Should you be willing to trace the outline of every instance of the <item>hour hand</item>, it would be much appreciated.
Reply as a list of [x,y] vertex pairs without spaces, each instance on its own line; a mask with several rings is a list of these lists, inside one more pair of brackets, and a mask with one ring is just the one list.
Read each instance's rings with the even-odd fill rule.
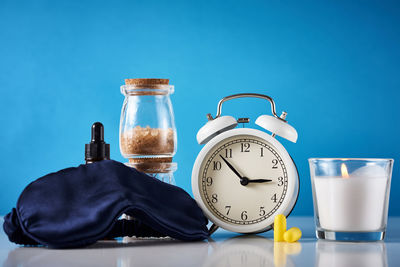
[[240,174],[224,157],[223,158],[221,154],[220,156],[222,159],[233,172],[242,180],[242,176]]
[[270,179],[250,179],[249,178],[248,183],[261,183],[268,182],[272,182],[272,180]]

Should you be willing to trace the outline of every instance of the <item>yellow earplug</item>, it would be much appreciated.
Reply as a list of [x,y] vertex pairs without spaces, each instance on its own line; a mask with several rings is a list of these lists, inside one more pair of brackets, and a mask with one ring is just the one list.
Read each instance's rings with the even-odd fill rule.
[[274,241],[276,242],[280,242],[284,241],[284,234],[286,231],[286,218],[283,214],[279,214],[275,216],[274,223]]
[[301,230],[300,229],[296,227],[293,227],[291,228],[283,234],[283,239],[287,242],[295,242],[299,240],[301,238],[302,234]]

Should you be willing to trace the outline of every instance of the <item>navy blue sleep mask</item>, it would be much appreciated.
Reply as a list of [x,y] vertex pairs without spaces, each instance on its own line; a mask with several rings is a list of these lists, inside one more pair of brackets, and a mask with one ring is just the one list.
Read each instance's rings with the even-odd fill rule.
[[[194,200],[181,188],[165,183],[116,161],[110,160],[105,160],[99,162],[61,170],[38,179],[27,186],[19,197],[16,208],[5,216],[3,228],[11,241],[18,244],[29,245],[40,244],[55,248],[78,247],[89,245],[101,239],[122,236],[167,236],[184,241],[201,240],[208,237],[207,220]],[[135,218],[131,221],[118,219],[123,213]]]

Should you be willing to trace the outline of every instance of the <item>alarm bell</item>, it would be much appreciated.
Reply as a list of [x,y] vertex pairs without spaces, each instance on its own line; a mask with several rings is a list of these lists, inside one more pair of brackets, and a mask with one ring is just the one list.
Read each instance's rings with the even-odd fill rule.
[[273,136],[277,135],[295,143],[298,137],[297,131],[285,120],[287,113],[283,111],[281,117],[277,116],[275,109],[275,104],[272,98],[266,95],[251,93],[244,93],[227,96],[220,100],[218,104],[217,114],[214,119],[209,113],[207,116],[209,121],[197,132],[197,140],[199,144],[205,144],[214,137],[221,133],[236,127],[239,122],[231,116],[221,116],[222,103],[228,100],[245,97],[252,97],[265,99],[269,101],[271,105],[271,109],[273,116],[267,115],[262,115],[258,117],[255,123],[266,130],[271,132]]
[[[298,136],[297,132],[294,127],[293,127],[286,122],[281,119],[283,118],[278,118],[273,116],[267,115],[260,115],[255,122],[257,125],[269,131],[274,135],[277,135],[290,141],[296,143]],[[282,113],[285,115],[286,117],[286,113]]]
[[237,123],[236,119],[231,116],[222,116],[217,118],[209,120],[198,132],[196,137],[199,144],[204,144],[206,143],[214,137],[219,134],[225,131],[232,129],[236,127],[238,123]]

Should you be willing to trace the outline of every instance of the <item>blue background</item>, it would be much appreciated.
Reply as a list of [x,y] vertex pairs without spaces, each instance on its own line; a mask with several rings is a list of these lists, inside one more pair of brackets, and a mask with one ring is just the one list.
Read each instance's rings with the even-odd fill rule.
[[[311,216],[313,209],[308,164],[308,157],[389,157],[395,159],[390,206],[390,215],[400,215],[400,177],[399,167],[400,107],[400,6],[397,2],[370,1],[248,1],[8,1],[0,0],[0,126],[0,152],[1,175],[0,214],[5,214],[15,205],[18,195],[28,183],[41,176],[59,169],[80,164],[84,161],[84,144],[90,140],[90,124],[100,120],[106,127],[106,141],[111,144],[112,159],[124,161],[119,152],[118,139],[119,120],[123,98],[119,90],[124,78],[151,77],[170,78],[171,84],[176,85],[176,93],[172,96],[178,132],[178,152],[174,160],[180,165],[175,177],[178,185],[190,192],[191,169],[200,147],[195,138],[197,131],[206,121],[206,112],[215,115],[217,102],[224,96],[241,92],[254,92],[270,95],[276,101],[278,114],[285,109],[288,113],[288,121],[298,130],[299,139],[296,145],[278,137],[297,163],[301,181],[301,192],[294,214]],[[222,113],[240,117],[248,116],[254,121],[259,114],[270,114],[270,110],[262,100],[247,100],[227,102]]]

